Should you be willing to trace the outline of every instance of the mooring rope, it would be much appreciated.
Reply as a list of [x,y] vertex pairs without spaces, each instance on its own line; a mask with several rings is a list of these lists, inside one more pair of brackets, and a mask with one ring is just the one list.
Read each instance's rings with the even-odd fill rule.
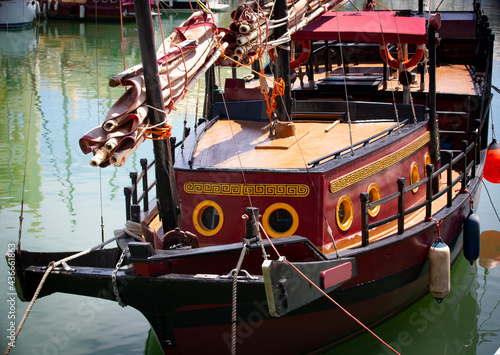
[[231,331],[231,354],[234,355],[236,354],[237,322],[237,278],[241,268],[242,263],[247,251],[247,243],[243,241],[243,246],[240,255],[236,268],[233,270],[232,281],[232,308]]
[[[53,261],[49,263],[45,272],[24,314],[15,332],[13,340],[9,343],[7,348],[4,354],[6,355],[10,353],[19,334],[27,319],[27,318],[33,307],[46,280],[51,272],[58,266],[67,262],[88,254],[103,247],[108,244],[124,236],[125,232],[117,234],[115,230],[116,235],[113,237],[93,247],[69,256],[58,261]],[[135,222],[127,221],[126,227],[123,231],[127,231],[127,235],[139,240],[143,241],[143,239],[137,235],[129,231],[129,226],[133,227]],[[118,267],[121,265],[117,265]]]
[[[282,259],[293,268],[301,276],[328,299],[343,311],[347,315],[351,318],[383,344],[389,349],[393,351],[396,354],[400,355],[398,351],[397,351],[386,342],[377,335],[369,328],[365,325],[352,314],[343,307],[312,281],[298,269],[298,268],[285,258]],[[263,231],[271,246],[279,258],[281,258],[280,254],[267,234],[264,228],[259,221],[259,226]]]

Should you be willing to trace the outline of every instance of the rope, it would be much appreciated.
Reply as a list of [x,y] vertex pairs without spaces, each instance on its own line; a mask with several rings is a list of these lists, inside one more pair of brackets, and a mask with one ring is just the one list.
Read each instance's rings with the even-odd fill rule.
[[[276,111],[277,107],[277,96],[281,96],[284,94],[285,90],[285,84],[283,79],[282,78],[278,78],[277,80],[277,84],[273,86],[272,94],[270,99],[267,93],[267,90],[262,90],[263,95],[264,95],[267,107],[266,113],[267,113],[270,119],[272,125],[273,115],[274,117],[273,113]],[[260,72],[263,73],[263,70]]]
[[[383,340],[353,315],[332,298],[305,275],[299,270],[289,261],[285,258],[282,259],[293,268],[301,276],[333,303],[342,310],[342,311],[356,322],[368,332],[371,334],[389,349],[393,351],[394,353],[399,355],[399,353],[387,343]],[[264,228],[260,222],[259,224],[267,238],[271,246],[279,258],[281,258],[280,254],[267,234]]]
[[231,332],[231,354],[234,355],[236,354],[237,322],[237,279],[242,263],[247,251],[247,243],[244,242],[236,268],[233,270],[232,281],[232,309]]
[[[320,198],[319,194],[317,190],[309,168],[305,159],[301,145],[301,144],[295,135],[296,143],[306,170],[312,187],[315,195],[324,220],[327,226],[327,231],[331,238],[333,246],[335,250],[337,258],[341,257],[340,256],[332,231],[322,204]],[[285,112],[289,121],[293,121],[292,120],[288,112]],[[271,72],[274,78],[274,73],[271,67]],[[283,98],[281,95],[281,101]],[[349,109],[348,106],[347,104],[347,109]],[[283,104],[284,106],[284,101]]]
[[[27,169],[28,155],[30,151],[29,148],[31,125],[32,112],[33,108],[33,103],[34,91],[32,89],[30,99],[30,106],[27,125],[26,142],[25,148],[24,165],[23,178],[22,185],[21,208],[19,219],[18,242],[18,251],[21,251],[21,245],[22,229],[24,218],[24,203],[26,187]],[[39,48],[38,46],[34,57],[33,68],[33,72],[35,72],[39,52]],[[36,26],[37,34],[39,33],[40,21],[38,21]]]
[[[97,16],[96,15],[94,24],[95,32],[95,60],[96,76],[97,110],[97,123],[99,127],[101,124],[100,108],[99,100],[100,96],[99,87],[99,65],[98,58],[99,58],[97,45],[98,41],[97,20]],[[101,242],[104,242],[105,236],[104,226],[103,205],[103,194],[102,173],[102,169],[98,169],[99,173],[99,200],[100,204],[101,236]],[[120,16],[121,30],[122,50],[123,66],[124,70],[126,69],[125,58],[124,38],[123,31],[123,17],[122,4],[120,1]],[[97,9],[97,1],[95,4]],[[97,14],[97,10],[94,12]]]
[[54,262],[51,262],[48,267],[42,278],[40,283],[37,288],[34,295],[23,316],[14,335],[14,339],[9,343],[7,348],[4,354],[6,355],[9,354],[14,345],[15,342],[23,326],[26,321],[28,316],[32,309],[36,300],[38,297],[44,283],[52,270],[55,266]]
[[470,191],[466,189],[458,189],[460,190],[455,190],[461,193],[464,192],[469,194],[469,197],[471,205],[471,210],[473,210],[474,205],[474,201],[472,197],[472,195]]
[[436,242],[441,241],[442,241],[440,234],[440,225],[442,224],[443,220],[443,218],[442,217],[439,221],[432,217],[427,218],[427,221],[431,221],[435,223],[437,228],[437,237]]
[[483,178],[481,178],[481,182],[483,183],[484,188],[485,188],[491,205],[499,222],[500,222],[500,217],[497,211],[490,194],[488,188],[487,189],[487,184],[485,184]]
[[[14,339],[10,342],[5,352],[5,355],[9,354],[25,322],[34,305],[45,282],[50,273],[57,267],[62,264],[88,254],[122,237],[126,234],[132,237],[144,241],[139,235],[133,233],[138,231],[137,227],[138,223],[130,221],[126,221],[126,228],[121,230],[115,231],[115,236],[93,247],[78,253],[71,255],[56,262],[50,262],[25,312],[14,335]],[[123,262],[122,258],[123,256],[123,252],[118,265],[117,263],[117,268],[121,267],[121,262]],[[119,233],[119,231],[123,231],[123,233]]]
[[[345,92],[346,111],[347,113],[349,132],[351,155],[352,156],[354,156],[353,144],[352,133],[351,121],[349,105],[349,101],[347,88],[346,73],[344,68],[343,70],[343,80]],[[341,61],[344,66],[344,60],[342,44],[340,31],[339,16],[336,16],[337,23],[338,35],[340,45],[339,49],[341,57]],[[328,47],[327,44],[325,50],[327,51],[326,55],[329,55],[328,51]],[[325,67],[325,73],[326,71],[327,67],[326,69]]]
[[374,0],[372,0],[374,3],[389,11],[393,11],[391,9],[378,2]]

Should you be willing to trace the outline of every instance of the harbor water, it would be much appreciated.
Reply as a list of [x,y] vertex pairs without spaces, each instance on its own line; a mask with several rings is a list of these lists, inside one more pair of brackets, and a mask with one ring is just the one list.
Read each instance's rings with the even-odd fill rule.
[[[140,171],[140,158],[153,159],[151,143],[146,141],[123,167],[94,168],[89,165],[90,157],[83,155],[78,144],[79,138],[91,128],[102,123],[109,108],[123,93],[123,88],[110,88],[107,83],[110,77],[140,62],[140,53],[135,23],[125,23],[122,32],[119,23],[74,22],[49,20],[19,31],[0,32],[0,250],[3,254],[16,247],[21,234],[21,248],[34,251],[77,251],[89,248],[112,236],[114,229],[124,228],[125,218],[123,187],[130,185],[129,171]],[[493,231],[500,231],[500,222],[494,208],[500,213],[500,186],[484,181],[480,202],[475,200],[475,208],[481,220],[482,246],[480,259],[471,266],[462,255],[452,269],[451,294],[439,305],[430,295],[424,298],[401,314],[374,329],[379,336],[402,354],[500,354],[500,238]],[[161,354],[159,347],[151,333],[149,324],[139,312],[129,307],[122,308],[115,302],[62,294],[55,294],[37,301],[11,353],[20,355],[89,354]],[[2,261],[0,265],[0,347],[5,350],[15,327],[19,324],[28,304],[18,299],[9,278],[8,264]],[[193,127],[197,117],[202,117],[203,79],[169,115],[175,136],[181,138],[184,124]],[[390,350],[368,333],[331,350],[328,354],[391,354]],[[496,37],[493,84],[500,88],[500,8],[497,0],[482,0],[483,6]],[[187,18],[187,14],[168,12],[153,21],[158,31],[156,42],[161,42],[160,23],[166,36]],[[432,1],[431,9],[439,6],[439,10],[467,10],[473,0]],[[385,6],[396,8],[416,7],[417,0],[382,1]],[[492,107],[492,117],[500,133],[500,95],[495,95]],[[229,24],[229,12],[216,15],[218,23]],[[217,80],[230,74],[230,70],[226,69],[216,74]],[[240,76],[246,74],[245,69],[237,69]],[[354,1],[359,8],[363,3]]]

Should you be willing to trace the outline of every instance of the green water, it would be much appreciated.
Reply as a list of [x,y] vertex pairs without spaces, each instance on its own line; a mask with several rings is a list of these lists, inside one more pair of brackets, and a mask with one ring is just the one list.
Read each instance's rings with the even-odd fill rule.
[[[105,24],[52,21],[19,32],[0,32],[0,249],[4,252],[18,240],[21,210],[23,198],[22,248],[30,250],[82,250],[99,243],[103,232],[105,238],[111,237],[113,230],[124,225],[123,187],[129,184],[128,172],[140,170],[139,158],[152,159],[151,145],[145,142],[122,168],[95,169],[89,166],[89,156],[84,156],[79,149],[78,140],[86,131],[102,122],[110,106],[123,92],[121,88],[109,88],[107,79],[123,70],[122,37],[119,23]],[[500,259],[500,243],[499,239],[490,246],[497,251],[471,266],[461,257],[452,274],[452,294],[439,306],[428,296],[394,319],[375,329],[376,333],[404,354],[493,354],[500,346],[500,268],[495,265]],[[129,307],[121,308],[114,302],[59,294],[38,300],[11,354],[155,354],[155,341],[148,341],[149,325],[140,313]],[[0,346],[6,348],[11,309],[6,263],[0,262],[0,294],[4,301],[0,302]],[[193,127],[198,96],[205,91],[196,85],[186,101],[179,104],[171,116],[174,134],[180,137],[185,117]],[[365,335],[334,350],[330,354],[385,354],[389,351],[370,335]],[[124,28],[125,68],[140,62],[137,32],[134,23],[125,23]],[[500,230],[500,225],[484,190],[477,208],[484,230]],[[482,1],[495,32],[500,35],[500,12],[494,0]],[[161,21],[164,32],[169,33],[187,17],[182,14],[163,14]],[[485,183],[494,203],[500,208],[500,186]],[[28,305],[17,299],[14,304],[16,326]],[[500,54],[496,51],[493,83],[500,88]],[[445,0],[440,9],[465,9],[463,0],[448,4]],[[500,99],[494,98],[493,114],[500,112]],[[217,19],[227,24],[228,12]],[[394,1],[394,8],[411,1]],[[159,21],[155,20],[155,27],[159,30]],[[26,170],[26,177],[23,195],[23,182]],[[101,214],[104,226],[101,231]]]

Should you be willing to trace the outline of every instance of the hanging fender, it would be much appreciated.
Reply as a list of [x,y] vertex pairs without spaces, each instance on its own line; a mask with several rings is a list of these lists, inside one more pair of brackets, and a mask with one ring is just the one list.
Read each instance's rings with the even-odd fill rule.
[[472,265],[474,261],[478,259],[480,252],[480,222],[479,218],[475,212],[472,209],[464,222],[463,229],[463,252],[465,257],[470,263]]
[[399,70],[400,69],[407,69],[412,67],[418,64],[422,58],[425,50],[425,44],[417,44],[415,53],[413,57],[403,62],[402,63],[394,58],[389,52],[388,47],[389,43],[379,43],[379,50],[382,58],[391,68]]
[[[299,57],[296,59],[290,62],[290,69],[294,69],[306,62],[307,62],[310,56],[311,48],[311,41],[303,40],[305,41],[301,41],[302,45],[302,51]],[[274,64],[275,62],[274,49],[269,49],[268,53]]]

